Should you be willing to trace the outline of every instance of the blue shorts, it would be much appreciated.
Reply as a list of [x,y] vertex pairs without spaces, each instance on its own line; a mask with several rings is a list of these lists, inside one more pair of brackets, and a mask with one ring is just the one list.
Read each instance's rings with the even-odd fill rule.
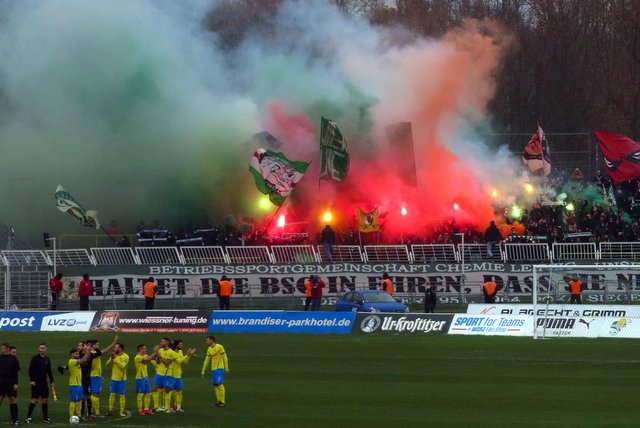
[[91,393],[94,394],[101,394],[102,392],[102,387],[103,381],[102,377],[98,376],[93,376],[91,377],[90,378],[90,383]]
[[150,393],[151,391],[151,386],[148,377],[144,377],[146,378],[138,379],[136,381],[136,394],[143,393]]
[[224,384],[224,373],[225,375],[224,369],[216,369],[211,372],[212,384],[215,386]]
[[111,380],[110,383],[110,392],[113,394],[125,395],[126,393],[126,381],[124,380],[117,381],[115,380]]
[[182,378],[172,378],[172,386],[169,388],[172,390],[178,391],[182,391],[183,387],[183,382]]
[[83,400],[83,391],[82,386],[69,386],[70,396],[71,403],[72,402],[78,402]]
[[158,375],[157,373],[154,377],[153,385],[156,387],[164,388],[165,387],[166,379],[167,376],[163,375]]

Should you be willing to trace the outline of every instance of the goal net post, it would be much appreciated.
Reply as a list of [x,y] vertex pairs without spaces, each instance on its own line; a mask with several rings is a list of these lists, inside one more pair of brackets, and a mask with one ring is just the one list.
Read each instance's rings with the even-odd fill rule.
[[[572,264],[540,264],[532,266],[532,296],[533,338],[559,337],[563,328],[571,327],[574,323],[584,324],[584,329],[591,329],[591,323],[597,323],[611,322],[610,318],[629,313],[624,308],[618,309],[617,306],[621,306],[640,303],[640,264],[620,264],[592,264],[588,265]],[[582,284],[582,291],[580,295],[581,304],[571,303],[570,281],[579,280]]]

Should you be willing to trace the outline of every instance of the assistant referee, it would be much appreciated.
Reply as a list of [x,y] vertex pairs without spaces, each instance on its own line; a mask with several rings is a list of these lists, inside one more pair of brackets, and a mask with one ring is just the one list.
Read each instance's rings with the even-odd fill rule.
[[52,371],[50,358],[46,354],[48,346],[44,343],[40,343],[38,349],[38,353],[32,357],[29,367],[29,375],[31,386],[31,401],[29,405],[26,421],[29,424],[33,422],[32,415],[35,407],[39,399],[43,400],[41,405],[43,417],[43,423],[51,424],[48,413],[48,406],[49,390],[48,379],[52,387],[55,387]]
[[6,395],[9,400],[9,405],[12,425],[19,425],[18,416],[18,406],[16,401],[16,397],[18,385],[19,363],[16,357],[10,354],[10,345],[6,343],[1,344],[2,353],[0,356],[0,404]]

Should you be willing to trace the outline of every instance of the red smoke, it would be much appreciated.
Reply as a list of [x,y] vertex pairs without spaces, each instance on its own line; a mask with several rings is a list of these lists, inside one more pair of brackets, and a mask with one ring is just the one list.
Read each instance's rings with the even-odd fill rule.
[[[488,174],[478,174],[474,150],[483,151],[485,147],[457,146],[452,143],[461,127],[472,128],[485,114],[486,105],[495,92],[493,79],[509,41],[491,24],[470,21],[461,28],[449,34],[440,42],[424,42],[394,53],[388,60],[394,64],[392,71],[371,71],[383,73],[393,72],[393,86],[382,90],[379,103],[374,107],[374,141],[351,139],[338,118],[333,118],[345,133],[351,156],[351,165],[346,181],[342,184],[326,181],[318,183],[319,155],[319,116],[312,119],[301,114],[287,114],[284,104],[271,102],[265,128],[284,142],[282,151],[296,160],[313,160],[311,167],[290,199],[283,207],[283,211],[295,212],[296,220],[309,222],[305,230],[311,232],[319,231],[322,226],[321,215],[329,207],[334,215],[333,224],[339,229],[356,228],[356,206],[368,211],[376,207],[380,208],[383,241],[396,241],[409,235],[430,235],[434,229],[453,220],[457,227],[469,224],[482,231],[494,216],[494,209],[487,191],[491,186],[483,181],[482,176],[490,176],[491,166],[487,165]],[[384,132],[385,127],[400,120],[412,122],[418,187],[407,187],[400,178],[394,156]],[[406,207],[407,216],[401,214],[401,207]]]

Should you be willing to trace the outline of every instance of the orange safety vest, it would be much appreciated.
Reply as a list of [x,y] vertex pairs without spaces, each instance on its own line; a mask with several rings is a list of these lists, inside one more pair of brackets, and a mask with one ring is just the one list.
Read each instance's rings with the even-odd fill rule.
[[485,291],[488,296],[492,296],[495,295],[497,287],[496,283],[492,281],[489,281],[483,284],[483,286]]
[[384,279],[382,282],[381,287],[382,291],[386,291],[386,292],[391,295],[394,293],[394,289],[393,282],[392,283],[391,279]]
[[582,291],[582,281],[580,280],[571,280],[569,281],[570,293],[572,295],[580,295]]
[[311,290],[311,281],[308,279],[306,279],[304,283],[305,291],[305,296],[308,298],[312,297]]
[[233,291],[232,285],[231,281],[227,280],[221,280],[219,283],[219,296],[222,297],[229,297],[232,295]]
[[157,287],[155,283],[153,282],[146,282],[143,287],[143,293],[145,298],[155,298],[156,296]]

